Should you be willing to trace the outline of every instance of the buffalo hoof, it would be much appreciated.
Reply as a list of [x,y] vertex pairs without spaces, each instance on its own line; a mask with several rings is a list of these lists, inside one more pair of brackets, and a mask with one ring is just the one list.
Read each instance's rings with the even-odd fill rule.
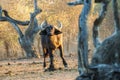
[[55,71],[57,69],[55,68],[49,68],[49,71]]
[[68,69],[68,65],[64,65],[66,69],[67,67]]
[[64,63],[64,67],[67,68],[68,67],[67,63]]
[[63,63],[64,67],[68,67],[68,65],[66,61],[64,59]]
[[50,71],[55,71],[57,69],[53,68],[47,68],[46,70],[45,68],[45,72]]

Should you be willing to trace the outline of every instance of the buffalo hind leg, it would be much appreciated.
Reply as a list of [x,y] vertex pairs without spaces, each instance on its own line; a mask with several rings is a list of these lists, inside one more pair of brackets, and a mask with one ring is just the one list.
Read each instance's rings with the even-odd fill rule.
[[63,65],[66,67],[68,67],[66,60],[64,58],[63,51],[63,47],[61,46],[59,46],[60,54],[61,59],[62,57]]

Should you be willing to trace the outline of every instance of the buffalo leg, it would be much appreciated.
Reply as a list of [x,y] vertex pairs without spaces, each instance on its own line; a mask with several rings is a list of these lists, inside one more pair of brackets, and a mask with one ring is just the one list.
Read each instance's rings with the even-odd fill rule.
[[50,71],[55,70],[54,63],[54,55],[53,57],[54,50],[49,50],[50,63],[49,71],[50,70],[52,70]]
[[62,59],[64,66],[67,67],[67,63],[65,59],[64,60],[63,49],[61,45],[59,48],[60,52],[60,56]]
[[43,67],[46,68],[46,58],[48,55],[48,50],[44,48],[43,50],[44,56],[44,62]]

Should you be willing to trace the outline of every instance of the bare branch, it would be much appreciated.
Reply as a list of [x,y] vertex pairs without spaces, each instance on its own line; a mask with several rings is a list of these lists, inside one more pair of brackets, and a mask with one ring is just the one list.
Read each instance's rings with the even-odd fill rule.
[[114,17],[114,21],[116,29],[116,31],[120,31],[120,23],[118,10],[118,4],[117,0],[113,0],[113,5]]
[[22,32],[16,23],[10,22],[18,33],[20,38],[24,37],[23,36],[23,33]]
[[26,31],[25,30],[25,35],[28,35],[34,27],[34,24],[36,20],[35,21],[35,16],[36,18],[37,14],[39,14],[42,10],[37,7],[37,0],[34,0],[34,12],[32,13],[30,13],[30,23]]
[[93,28],[93,42],[95,47],[98,47],[101,43],[98,37],[99,33],[99,29],[100,25],[103,21],[105,16],[106,16],[107,8],[110,1],[106,1],[108,2],[104,2],[102,5],[102,7],[99,17],[95,20]]
[[4,15],[10,19],[11,21],[20,25],[28,25],[29,23],[29,21],[19,21],[14,19],[9,16],[7,11],[6,10],[2,10],[3,13],[4,11]]
[[84,0],[78,0],[70,2],[66,3],[70,6],[73,6],[80,5],[84,3]]
[[0,18],[2,15],[2,7],[0,5]]
[[4,11],[4,15],[7,17],[2,17],[2,8],[0,6],[0,21],[6,21],[10,22],[18,33],[21,38],[23,35],[23,34],[20,29],[17,25],[17,23],[15,23],[13,19],[10,18],[7,12],[8,11]]
[[[21,38],[23,35],[22,31],[20,29],[17,24],[17,21],[13,19],[9,16],[7,11],[6,10],[2,10],[1,6],[0,9],[0,21],[6,21],[10,22],[18,33]],[[2,12],[4,12],[5,17],[2,17]],[[22,24],[26,23],[24,22],[18,21]]]
[[37,0],[34,0],[34,11],[37,10],[38,6],[37,5]]
[[[7,11],[6,10],[2,10],[2,7],[0,10],[0,21],[10,21],[17,24],[21,25],[25,25],[24,26],[29,24],[29,21],[19,21],[14,19],[9,16]],[[2,12],[3,12],[5,17],[2,16]]]

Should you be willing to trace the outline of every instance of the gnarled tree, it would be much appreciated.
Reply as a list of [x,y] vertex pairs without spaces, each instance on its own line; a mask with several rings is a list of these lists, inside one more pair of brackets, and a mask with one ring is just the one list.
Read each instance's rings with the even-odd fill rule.
[[[36,53],[35,55],[34,43],[33,45],[34,41],[35,35],[39,32],[41,28],[40,27],[39,25],[38,27],[38,23],[36,17],[42,10],[39,8],[38,8],[37,4],[37,0],[34,0],[34,12],[32,13],[30,13],[30,20],[28,21],[22,21],[16,20],[12,18],[9,16],[7,11],[6,10],[2,10],[1,6],[0,9],[0,21],[7,21],[12,24],[12,25],[17,32],[19,36],[19,38],[18,39],[21,46],[24,50],[26,53],[27,58],[31,58],[37,56],[35,57],[39,57]],[[24,34],[20,29],[18,25],[24,25],[22,26],[27,25],[28,25],[28,27],[25,32]]]
[[75,2],[71,2],[67,4],[70,5],[80,5],[84,3],[84,6],[81,13],[79,17],[79,24],[78,22],[79,26],[78,41],[78,69],[80,74],[88,73],[88,33],[87,26],[88,28],[87,24],[88,20],[88,16],[90,12],[91,8],[92,0],[76,0]]
[[119,31],[120,27],[119,17],[118,13],[117,0],[113,0],[112,4],[113,3],[114,20],[115,27],[114,25],[115,30],[113,34],[107,38],[101,43],[98,41],[98,29],[99,31],[98,27],[103,19],[107,9],[106,6],[107,8],[107,3],[109,3],[109,1],[107,1],[105,2],[103,7],[102,9],[102,13],[96,21],[94,22],[93,33],[94,44],[96,48],[96,50],[93,56],[91,64],[93,65],[102,64],[115,64],[120,65],[120,59],[119,61],[120,57],[120,50],[119,52],[120,47],[120,43],[119,39],[120,41],[120,35],[119,33],[120,29]]
[[77,78],[77,80],[120,80],[120,76],[119,78],[120,72],[120,39],[120,24],[118,12],[118,4],[117,0],[113,0],[113,4],[114,20],[115,26],[114,24],[115,29],[114,33],[103,41],[101,43],[99,39],[99,35],[98,33],[100,25],[102,22],[105,16],[107,11],[107,7],[111,0],[93,0],[93,2],[97,2],[102,4],[102,9],[98,18],[95,20],[93,28],[93,40],[95,48],[95,50],[94,54],[92,58],[91,64],[88,64],[88,56],[87,58],[88,52],[88,40],[87,35],[88,37],[87,30],[87,20],[88,14],[91,8],[91,4],[92,0],[78,0],[74,2],[70,2],[69,5],[76,5],[84,3],[84,6],[81,14],[79,20],[79,32],[78,37],[79,35],[78,50],[78,69],[80,69],[79,71],[82,75]]

